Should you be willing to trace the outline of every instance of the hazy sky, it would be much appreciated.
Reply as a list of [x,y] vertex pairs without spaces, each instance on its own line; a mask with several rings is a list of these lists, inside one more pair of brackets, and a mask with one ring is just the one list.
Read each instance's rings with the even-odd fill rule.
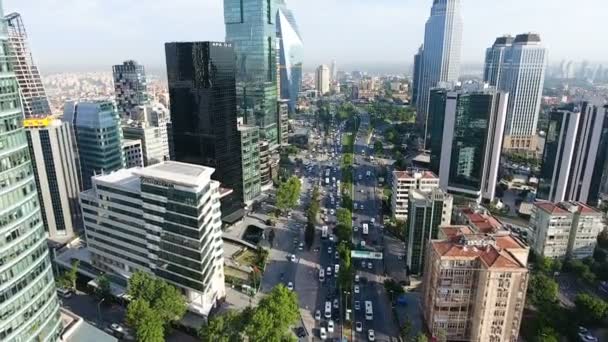
[[[170,41],[201,40],[224,40],[223,0],[4,0],[5,14],[16,11],[21,13],[28,32],[35,60],[43,72],[57,69],[84,68],[103,70],[126,59],[136,59],[151,69],[164,67],[164,43]],[[339,66],[353,67],[380,64],[410,65],[416,50],[423,40],[424,24],[429,14],[432,0],[288,0],[288,5],[294,12],[304,40],[306,50],[305,63],[307,69],[335,58]],[[563,59],[599,61],[608,61],[608,27],[605,23],[605,15],[608,11],[608,0],[462,0],[464,22],[463,45],[463,63],[482,62],[485,48],[489,46],[497,35],[532,31],[538,32],[549,50],[550,63],[557,63]]]

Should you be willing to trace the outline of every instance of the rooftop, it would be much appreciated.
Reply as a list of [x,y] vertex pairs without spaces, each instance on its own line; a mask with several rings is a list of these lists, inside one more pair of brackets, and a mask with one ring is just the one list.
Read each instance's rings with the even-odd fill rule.
[[203,181],[210,179],[211,175],[215,172],[214,168],[192,164],[173,161],[165,161],[160,163],[143,168],[138,168],[132,169],[134,174],[142,177],[151,178],[162,180],[172,183],[179,183],[186,186],[198,186]]
[[438,180],[438,178],[433,172],[429,171],[393,171],[393,177],[394,177],[400,180],[413,179],[431,179]]
[[483,233],[493,233],[499,231],[503,229],[502,224],[492,216],[485,214],[476,212],[469,208],[463,208],[461,212],[467,224],[477,231]]
[[99,175],[94,177],[94,183],[105,183],[113,185],[119,187],[128,189],[132,191],[136,192],[140,190],[140,182],[139,177],[133,174],[133,171],[140,168],[134,168],[130,169],[120,169],[116,171],[112,172],[108,174]]
[[482,246],[468,245],[458,242],[444,240],[446,241],[432,241],[431,244],[435,252],[441,256],[441,259],[468,260],[480,260],[482,264],[487,268],[510,268],[517,269],[521,268],[526,269],[525,265],[523,265],[507,250],[503,248],[489,244]]
[[566,215],[572,213],[578,212],[582,214],[595,215],[601,215],[600,211],[585,204],[580,202],[562,202],[556,203],[545,201],[539,201],[534,203],[534,206],[541,209],[547,213],[554,215]]

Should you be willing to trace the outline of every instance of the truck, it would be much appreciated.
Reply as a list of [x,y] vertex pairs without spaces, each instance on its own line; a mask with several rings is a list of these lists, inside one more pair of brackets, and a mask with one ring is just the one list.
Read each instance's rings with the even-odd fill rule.
[[323,239],[327,238],[328,234],[328,227],[329,226],[326,225],[322,226],[322,237]]

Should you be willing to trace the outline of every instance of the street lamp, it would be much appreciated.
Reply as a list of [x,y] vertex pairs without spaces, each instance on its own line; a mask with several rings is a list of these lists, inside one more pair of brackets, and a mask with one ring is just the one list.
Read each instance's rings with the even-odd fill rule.
[[98,302],[97,307],[98,319],[98,323],[101,329],[102,320],[100,306],[105,299],[106,298],[103,298]]

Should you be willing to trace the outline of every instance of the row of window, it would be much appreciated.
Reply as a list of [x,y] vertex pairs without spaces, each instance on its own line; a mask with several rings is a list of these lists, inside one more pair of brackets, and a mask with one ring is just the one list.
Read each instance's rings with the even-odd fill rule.
[[0,292],[0,304],[3,303],[19,293],[19,292],[25,288],[36,278],[50,265],[47,257],[44,260],[28,273],[18,281],[13,284],[9,287],[5,289]]
[[22,274],[34,264],[40,262],[39,258],[44,255],[48,251],[48,247],[43,244],[37,248],[28,256],[23,258],[13,265],[2,272],[0,272],[0,284],[5,284],[11,281],[13,278],[21,276]]

